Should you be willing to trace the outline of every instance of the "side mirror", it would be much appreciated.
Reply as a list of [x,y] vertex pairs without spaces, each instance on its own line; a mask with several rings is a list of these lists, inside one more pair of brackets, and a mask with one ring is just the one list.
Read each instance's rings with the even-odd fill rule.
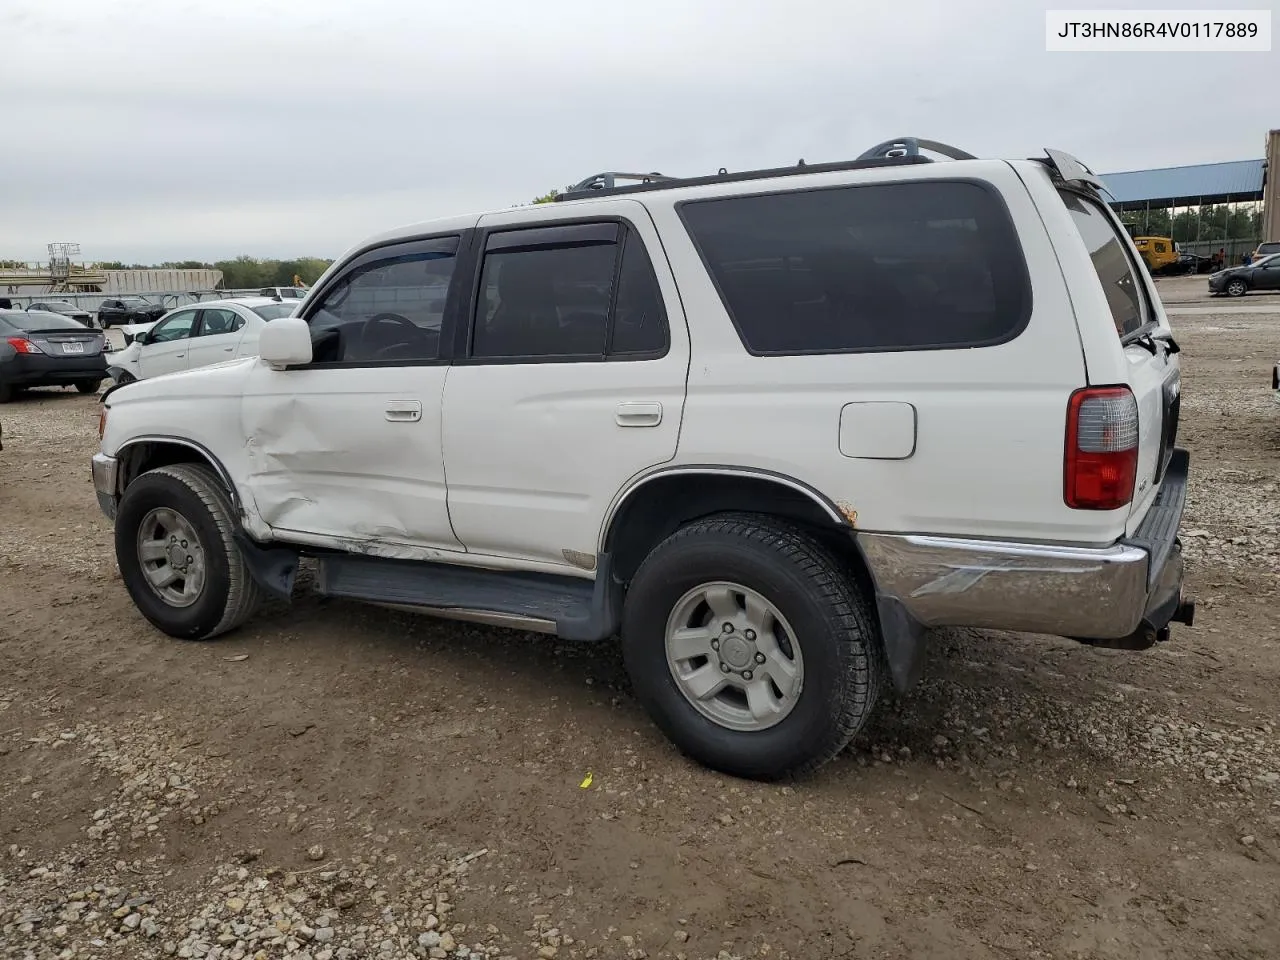
[[263,327],[259,336],[258,352],[261,359],[274,369],[281,370],[291,366],[301,366],[309,363],[314,359],[309,325],[299,317],[289,316],[267,322]]

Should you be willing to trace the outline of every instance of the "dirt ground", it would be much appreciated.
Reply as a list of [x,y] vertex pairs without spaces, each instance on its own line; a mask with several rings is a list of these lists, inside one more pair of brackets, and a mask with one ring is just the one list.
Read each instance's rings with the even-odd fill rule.
[[1184,444],[1192,451],[1192,489],[1185,526],[1190,586],[1200,603],[1196,625],[1148,653],[1095,651],[1064,640],[968,630],[939,634],[924,681],[908,696],[886,701],[872,727],[814,779],[784,787],[734,781],[694,766],[669,747],[631,698],[616,650],[449,623],[300,594],[219,642],[183,644],[161,636],[137,615],[116,574],[109,525],[96,510],[87,463],[96,446],[96,400],[67,391],[36,391],[1,409],[0,496],[0,957],[388,958],[420,957],[701,958],[1273,958],[1280,954],[1280,407],[1269,398],[1269,366],[1280,357],[1280,296],[1204,301],[1202,278],[1160,282],[1184,354]]

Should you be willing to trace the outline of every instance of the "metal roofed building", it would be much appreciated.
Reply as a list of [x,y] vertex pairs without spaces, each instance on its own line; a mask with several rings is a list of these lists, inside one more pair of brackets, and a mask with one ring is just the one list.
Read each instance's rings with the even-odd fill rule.
[[1186,206],[1257,201],[1263,200],[1265,160],[1256,159],[1103,174],[1099,175],[1114,198],[1113,206],[1119,210]]
[[1268,133],[1265,158],[1101,174],[1100,178],[1111,195],[1113,208],[1141,235],[1172,236],[1182,251],[1206,255],[1225,248],[1228,262],[1235,262],[1255,248],[1258,241],[1280,238],[1274,235],[1280,227],[1280,179],[1274,173],[1280,160],[1280,131],[1273,130]]

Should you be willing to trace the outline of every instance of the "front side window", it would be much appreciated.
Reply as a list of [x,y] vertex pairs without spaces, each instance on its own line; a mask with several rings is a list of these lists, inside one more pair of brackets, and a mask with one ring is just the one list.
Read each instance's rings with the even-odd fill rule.
[[615,223],[565,225],[496,232],[487,239],[470,354],[475,358],[574,359],[650,356],[664,352],[668,341],[666,317],[653,268],[640,235]]
[[1135,265],[1128,254],[1122,237],[1102,208],[1096,203],[1077,194],[1064,192],[1062,196],[1078,233],[1088,252],[1096,275],[1103,289],[1118,335],[1122,337],[1139,329],[1147,322],[1148,314]]
[[1018,336],[1030,317],[1031,291],[1021,248],[1007,210],[993,190],[975,183],[932,180],[689,201],[679,211],[746,349],[760,356],[958,348],[994,345]]
[[165,319],[153,327],[148,338],[148,343],[165,343],[190,338],[196,317],[196,311],[182,311]]
[[441,330],[446,302],[456,263],[457,236],[440,240],[418,242],[380,254],[370,254],[360,260],[326,292],[308,318],[315,347],[315,363],[402,362],[434,360],[439,357]]

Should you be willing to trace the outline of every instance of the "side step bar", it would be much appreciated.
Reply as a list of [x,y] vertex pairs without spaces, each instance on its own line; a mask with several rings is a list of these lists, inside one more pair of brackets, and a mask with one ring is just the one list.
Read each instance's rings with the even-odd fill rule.
[[536,573],[497,571],[435,563],[400,561],[361,556],[331,555],[319,558],[318,589],[323,595],[353,599],[457,619],[555,634],[565,640],[603,640],[615,635],[620,625],[621,586],[613,582],[608,554],[598,557],[596,580]]

